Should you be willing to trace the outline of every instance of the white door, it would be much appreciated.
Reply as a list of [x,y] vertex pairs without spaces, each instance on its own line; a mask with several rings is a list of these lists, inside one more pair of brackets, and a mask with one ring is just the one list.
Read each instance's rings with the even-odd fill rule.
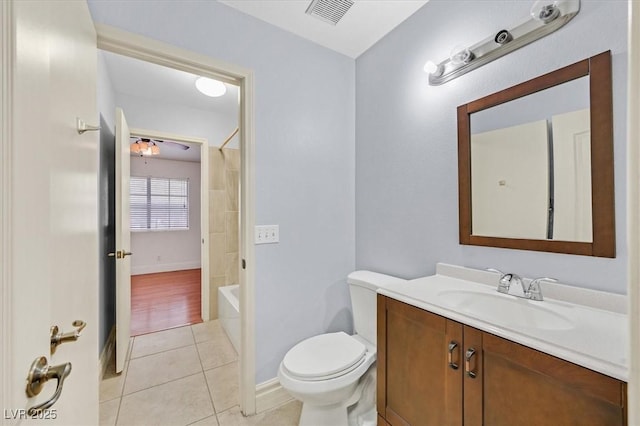
[[477,133],[471,135],[472,215],[472,235],[479,236],[513,238],[546,239],[548,226],[549,187],[548,180],[548,145],[547,124],[545,119],[533,122]]
[[588,108],[552,116],[553,153],[554,165],[554,218],[553,239],[563,241],[593,242],[592,212],[590,108]]
[[[64,383],[59,399],[50,409],[39,414],[45,424],[92,425],[98,423],[98,132],[77,133],[76,116],[93,125],[99,120],[96,109],[96,35],[87,5],[84,1],[19,1],[5,0],[1,6],[3,34],[11,37],[1,37],[3,52],[3,81],[12,89],[13,103],[5,102],[8,92],[3,88],[3,105],[9,115],[2,117],[3,133],[10,126],[11,134],[1,144],[6,149],[1,156],[3,177],[1,191],[6,204],[2,205],[3,234],[1,244],[3,297],[2,302],[2,384],[3,422],[29,424],[35,421],[26,412],[30,407],[51,400],[59,380],[50,379],[37,396],[28,397],[24,389],[29,369],[36,357],[45,357],[51,366],[71,364],[71,370]],[[74,320],[83,320],[87,325],[77,340],[62,344],[52,353],[50,347],[50,327],[57,325],[64,332],[72,332]]]
[[116,147],[115,195],[116,203],[116,308],[116,371],[121,372],[123,370],[130,339],[131,297],[130,208],[130,132],[121,108],[116,108],[115,127],[116,139],[115,143]]

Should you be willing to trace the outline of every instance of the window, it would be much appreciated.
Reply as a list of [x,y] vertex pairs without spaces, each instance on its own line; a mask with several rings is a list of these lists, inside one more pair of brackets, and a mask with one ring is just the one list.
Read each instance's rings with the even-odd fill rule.
[[130,212],[131,230],[189,230],[189,212],[188,179],[152,177],[132,177],[130,181]]

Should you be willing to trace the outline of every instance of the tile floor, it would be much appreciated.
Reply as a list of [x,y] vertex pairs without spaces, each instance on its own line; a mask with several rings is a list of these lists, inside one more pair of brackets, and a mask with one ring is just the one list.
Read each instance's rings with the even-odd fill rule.
[[218,321],[214,321],[162,331],[133,338],[129,355],[124,370],[120,375],[116,375],[112,364],[100,384],[100,425],[157,425],[242,426],[246,425],[281,426],[298,425],[301,407],[299,402],[293,401],[270,411],[246,418],[241,414],[238,404],[238,367],[237,354]]

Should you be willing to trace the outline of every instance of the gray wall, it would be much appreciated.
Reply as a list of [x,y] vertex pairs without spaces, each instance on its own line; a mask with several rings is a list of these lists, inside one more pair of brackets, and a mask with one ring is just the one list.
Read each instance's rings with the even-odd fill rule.
[[280,244],[256,246],[256,383],[276,377],[277,368],[287,350],[300,340],[320,332],[352,329],[346,276],[355,267],[355,64],[353,60],[312,43],[213,1],[88,1],[94,21],[111,25],[254,70],[256,87],[256,224],[280,224]]
[[[627,260],[625,211],[626,61],[627,1],[582,1],[580,13],[559,31],[441,86],[429,87],[427,74],[421,69],[427,60],[440,61],[447,57],[451,48],[458,44],[470,45],[527,17],[532,1],[457,1],[431,0],[413,16],[356,60],[356,266],[407,278],[434,274],[436,262],[444,262],[479,268],[494,267],[528,276],[552,276],[572,285],[625,293]],[[457,134],[456,107],[460,105],[609,49],[613,56],[615,177],[617,258],[611,259],[458,245]]]
[[99,172],[99,248],[99,351],[102,351],[112,328],[115,324],[115,258],[106,256],[108,252],[115,252],[115,147],[114,124],[115,107],[114,94],[102,55],[98,53],[98,60],[97,99],[100,125]]

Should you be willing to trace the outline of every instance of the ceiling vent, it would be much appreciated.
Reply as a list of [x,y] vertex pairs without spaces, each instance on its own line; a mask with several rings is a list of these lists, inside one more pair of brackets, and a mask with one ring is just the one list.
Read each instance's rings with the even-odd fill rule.
[[354,3],[352,0],[313,0],[306,10],[306,13],[328,23],[335,25],[338,23]]

